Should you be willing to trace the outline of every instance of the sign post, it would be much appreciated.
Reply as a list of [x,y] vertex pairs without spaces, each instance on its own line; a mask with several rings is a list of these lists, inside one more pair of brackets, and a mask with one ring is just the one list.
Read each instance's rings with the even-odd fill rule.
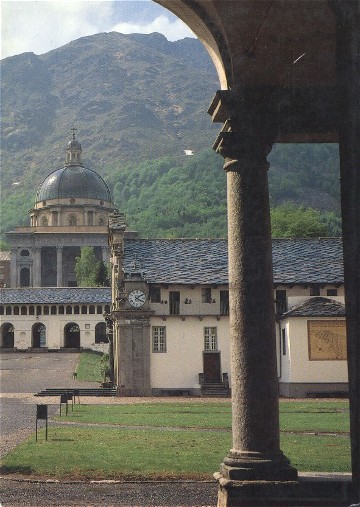
[[36,424],[36,443],[38,439],[38,420],[45,420],[46,422],[46,442],[48,439],[48,406],[43,404],[39,404],[38,406],[37,404]]

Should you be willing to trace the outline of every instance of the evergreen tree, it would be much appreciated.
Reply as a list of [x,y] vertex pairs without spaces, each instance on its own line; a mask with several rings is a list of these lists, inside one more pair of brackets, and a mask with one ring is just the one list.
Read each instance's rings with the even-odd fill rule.
[[95,282],[96,286],[103,287],[108,287],[110,286],[109,273],[107,267],[104,262],[105,261],[100,261],[98,264],[97,272],[96,273]]
[[81,252],[80,257],[76,257],[75,270],[78,287],[96,287],[96,277],[98,269],[99,262],[96,258],[93,247],[86,246],[81,248]]

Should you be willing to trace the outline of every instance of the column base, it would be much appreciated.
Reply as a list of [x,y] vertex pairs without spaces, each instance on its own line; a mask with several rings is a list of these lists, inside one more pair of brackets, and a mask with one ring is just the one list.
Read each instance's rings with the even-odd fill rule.
[[223,478],[219,472],[213,476],[219,481],[218,500],[217,507],[348,507],[350,504],[350,496],[351,482],[350,478],[338,477],[335,476],[326,478],[322,477],[299,477],[297,481],[278,482],[274,481],[233,481]]
[[231,450],[229,456],[225,458],[220,468],[220,473],[222,477],[229,480],[244,481],[264,480],[265,481],[297,481],[297,470],[290,465],[290,462],[281,451],[274,453],[246,452],[238,452]]

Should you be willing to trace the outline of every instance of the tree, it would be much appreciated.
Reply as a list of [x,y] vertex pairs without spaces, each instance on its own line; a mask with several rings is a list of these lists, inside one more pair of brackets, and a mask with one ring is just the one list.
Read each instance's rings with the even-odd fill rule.
[[98,263],[98,266],[95,278],[95,285],[101,287],[108,287],[110,286],[109,273],[108,269],[103,260]]
[[99,262],[96,258],[93,247],[86,246],[81,248],[81,252],[80,257],[76,257],[75,270],[77,282],[78,286],[83,287],[96,287],[96,277],[98,269]]
[[328,236],[328,229],[327,224],[323,221],[321,213],[316,210],[302,206],[296,206],[292,204],[284,204],[271,210],[272,237],[281,238],[300,237],[304,238],[309,237],[323,237]]

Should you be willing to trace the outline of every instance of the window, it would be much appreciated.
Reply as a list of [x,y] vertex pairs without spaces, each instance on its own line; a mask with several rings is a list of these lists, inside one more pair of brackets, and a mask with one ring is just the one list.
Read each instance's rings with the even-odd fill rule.
[[166,327],[164,326],[154,326],[152,329],[152,350],[154,353],[157,352],[166,352]]
[[52,305],[54,306],[51,306],[51,315],[56,315],[57,313],[57,311],[56,306]]
[[41,220],[41,225],[44,226],[48,226],[48,218],[45,216],[43,216]]
[[169,311],[170,315],[179,315],[180,311],[180,292],[178,291],[170,291],[169,294]]
[[82,305],[81,310],[81,314],[87,314],[87,307],[86,305]]
[[229,291],[220,290],[220,315],[229,315]]
[[97,305],[96,313],[98,314],[102,314],[103,313],[102,310],[102,305]]
[[79,305],[75,305],[74,308],[74,314],[78,314],[80,313],[80,309]]
[[35,310],[34,306],[30,306],[29,309],[29,315],[35,315]]
[[338,294],[338,293],[337,289],[327,289],[327,296],[337,296]]
[[287,311],[287,295],[286,290],[276,290],[275,295],[275,303],[276,309],[275,307],[276,313],[277,315],[281,314]]
[[286,346],[286,330],[284,327],[281,331],[282,345],[282,355],[286,355],[287,351]]
[[72,307],[71,305],[67,305],[66,308],[66,314],[72,314]]
[[156,286],[150,285],[149,289],[149,293],[150,301],[156,303],[160,303],[161,301],[161,292],[160,287]]
[[59,307],[59,315],[64,315],[65,311],[64,312],[64,307],[65,306],[61,305]]
[[22,250],[21,249],[20,256],[29,256],[30,254],[29,250],[24,250],[26,249]]
[[27,308],[26,306],[22,306],[21,309],[21,315],[27,315]]
[[320,287],[318,285],[314,285],[310,287],[310,296],[320,296]]
[[49,315],[50,309],[50,307],[48,306],[44,306],[44,315]]
[[37,306],[36,309],[36,315],[42,315],[42,308],[41,306]]
[[0,306],[0,315],[4,315],[4,307],[2,306]]
[[215,327],[205,327],[204,330],[204,350],[207,351],[216,351],[218,350],[217,341],[217,328]]
[[14,306],[13,313],[13,315],[19,315],[19,308],[18,306]]
[[6,308],[6,315],[11,315],[11,308],[12,307],[8,306]]
[[202,288],[202,303],[211,303],[212,301],[211,292],[211,288]]
[[71,215],[69,218],[68,222],[69,226],[76,226],[77,224],[77,219],[75,215]]
[[95,307],[94,305],[90,305],[89,308],[89,314],[95,314]]
[[110,313],[110,305],[106,305],[105,308],[105,313]]

